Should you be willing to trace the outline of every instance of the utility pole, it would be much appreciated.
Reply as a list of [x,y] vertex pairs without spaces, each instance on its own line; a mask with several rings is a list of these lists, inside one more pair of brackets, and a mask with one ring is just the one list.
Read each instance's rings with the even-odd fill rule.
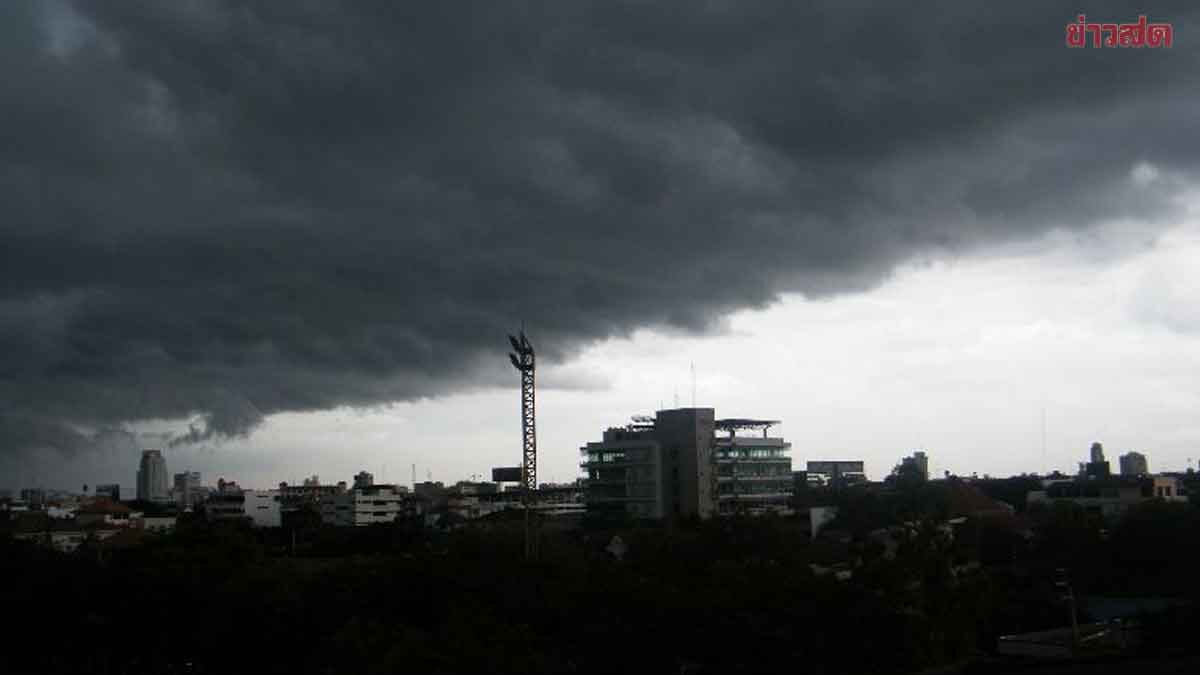
[[1061,592],[1061,599],[1065,601],[1067,605],[1070,617],[1073,638],[1072,647],[1072,654],[1077,655],[1080,645],[1080,634],[1077,615],[1077,610],[1076,599],[1069,578],[1067,570],[1059,567],[1056,571],[1056,576],[1055,585]]
[[536,501],[537,481],[536,427],[535,410],[535,356],[534,349],[522,330],[518,338],[511,335],[507,336],[514,351],[509,354],[510,361],[521,374],[521,411],[523,450],[521,471],[522,491],[522,499],[525,509],[525,556],[527,560],[537,559],[537,535],[533,521],[532,512]]

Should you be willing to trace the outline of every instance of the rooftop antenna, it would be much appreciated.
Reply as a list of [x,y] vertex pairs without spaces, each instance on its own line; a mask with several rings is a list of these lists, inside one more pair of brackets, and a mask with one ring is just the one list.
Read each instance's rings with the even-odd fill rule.
[[690,365],[690,371],[692,383],[692,408],[696,408],[696,378],[695,365],[693,360]]
[[1041,419],[1041,431],[1042,471],[1043,475],[1048,474],[1048,469],[1046,461],[1046,409],[1043,404]]

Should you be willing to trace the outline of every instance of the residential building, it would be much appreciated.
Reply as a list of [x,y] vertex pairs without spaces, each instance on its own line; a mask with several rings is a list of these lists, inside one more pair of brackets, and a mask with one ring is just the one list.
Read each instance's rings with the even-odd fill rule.
[[140,464],[137,474],[137,498],[144,501],[161,502],[168,501],[168,476],[166,463],[160,450],[143,450]]
[[1147,457],[1143,454],[1135,451],[1131,451],[1119,457],[1119,462],[1120,474],[1123,476],[1140,476],[1149,474]]

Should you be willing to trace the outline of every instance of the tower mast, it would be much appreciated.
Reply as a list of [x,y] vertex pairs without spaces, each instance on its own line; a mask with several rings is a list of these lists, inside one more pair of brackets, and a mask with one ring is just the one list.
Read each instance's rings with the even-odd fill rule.
[[521,411],[523,450],[521,471],[522,491],[522,500],[525,506],[525,552],[527,560],[536,558],[536,544],[531,517],[531,513],[536,498],[537,480],[536,426],[535,405],[535,358],[534,349],[522,330],[519,334],[519,339],[511,335],[507,336],[514,351],[509,354],[511,363],[521,374]]

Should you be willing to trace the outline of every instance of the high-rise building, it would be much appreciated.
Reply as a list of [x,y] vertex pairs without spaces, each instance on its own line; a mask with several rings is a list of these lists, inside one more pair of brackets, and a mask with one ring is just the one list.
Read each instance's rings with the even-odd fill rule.
[[1135,451],[1131,451],[1119,457],[1120,474],[1126,476],[1137,476],[1149,474],[1147,457],[1143,454]]
[[168,479],[167,466],[160,450],[144,450],[137,474],[137,499],[147,501],[162,502],[168,500]]
[[[718,513],[749,512],[785,507],[792,493],[790,445],[779,438],[766,438],[765,429],[777,422],[745,419],[716,420],[713,408],[686,408],[658,411],[653,418],[637,416],[629,426],[606,429],[601,441],[589,443],[581,448],[586,475],[588,511],[595,513],[621,513],[635,518],[668,519],[692,517],[707,518]],[[764,429],[763,437],[736,435],[737,430]]]
[[1110,463],[1106,461],[1102,444],[1099,442],[1092,442],[1090,449],[1090,461],[1082,466],[1082,473],[1085,477],[1092,478],[1104,478],[1111,475]]
[[928,457],[924,451],[914,451],[912,455],[902,458],[901,463],[901,467],[910,466],[914,468],[917,475],[923,480],[927,481],[929,477],[928,462]]
[[354,488],[360,488],[369,487],[374,484],[374,478],[372,474],[364,470],[355,475],[353,484]]

